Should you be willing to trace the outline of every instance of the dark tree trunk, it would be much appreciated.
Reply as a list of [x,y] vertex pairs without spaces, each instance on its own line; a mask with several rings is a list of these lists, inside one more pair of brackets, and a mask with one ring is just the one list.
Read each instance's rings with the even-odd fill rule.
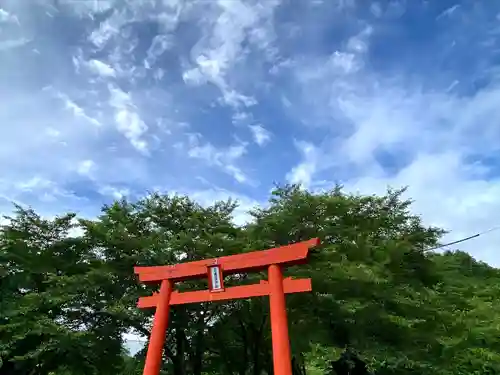
[[192,367],[193,375],[201,375],[202,371],[203,364],[204,344],[204,328],[200,327],[197,333],[195,338],[194,343],[193,357],[191,361],[192,363]]
[[174,368],[174,375],[185,375],[185,343],[183,331],[178,327],[175,330],[176,347],[175,358],[173,362]]

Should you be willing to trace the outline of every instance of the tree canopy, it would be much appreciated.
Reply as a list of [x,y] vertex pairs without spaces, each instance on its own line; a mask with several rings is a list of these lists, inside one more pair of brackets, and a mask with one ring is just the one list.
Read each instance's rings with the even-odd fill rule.
[[[103,207],[99,217],[89,221],[69,212],[48,220],[29,208],[18,206],[0,231],[0,375],[66,375],[141,374],[146,349],[131,354],[123,337],[128,332],[148,336],[153,312],[136,309],[137,299],[155,289],[139,284],[133,272],[133,265],[169,264],[269,248],[317,237],[321,238],[322,244],[314,250],[309,265],[287,269],[288,276],[313,278],[313,292],[287,296],[294,375],[313,375],[500,374],[500,271],[460,251],[437,253],[426,250],[438,245],[444,230],[428,226],[411,211],[411,201],[403,198],[403,190],[390,190],[383,196],[365,196],[346,193],[338,186],[328,192],[314,193],[292,185],[275,188],[266,207],[255,207],[250,213],[251,220],[244,226],[236,226],[231,219],[238,202],[216,202],[210,206],[202,206],[188,197],[152,194],[138,201],[121,200]],[[272,375],[272,359],[268,299],[255,299],[179,306],[172,309],[162,372],[174,375]],[[225,279],[227,284],[254,283],[267,277],[265,272]],[[181,290],[206,288],[206,280],[179,284]]]

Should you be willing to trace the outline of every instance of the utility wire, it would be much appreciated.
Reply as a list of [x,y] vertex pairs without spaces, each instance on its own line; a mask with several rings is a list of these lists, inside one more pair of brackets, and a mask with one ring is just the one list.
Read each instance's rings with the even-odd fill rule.
[[460,243],[476,238],[480,236],[500,229],[500,225],[495,227],[494,227],[482,232],[477,233],[473,235],[457,240],[444,244],[431,248],[424,250],[427,251],[431,251],[446,247],[452,245]]

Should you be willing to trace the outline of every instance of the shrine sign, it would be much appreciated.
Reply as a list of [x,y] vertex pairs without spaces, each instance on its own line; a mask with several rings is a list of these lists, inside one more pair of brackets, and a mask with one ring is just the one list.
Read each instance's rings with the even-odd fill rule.
[[[141,282],[148,283],[161,283],[159,292],[149,296],[139,298],[138,308],[156,308],[148,348],[143,375],[159,375],[168,322],[170,306],[193,303],[210,302],[264,296],[269,296],[270,302],[270,314],[272,339],[274,375],[292,375],[290,348],[285,300],[285,294],[312,291],[311,278],[297,279],[283,278],[282,268],[290,266],[307,263],[309,248],[319,245],[319,239],[315,238],[310,240],[262,251],[258,251],[166,266],[134,267],[134,272],[138,275]],[[224,287],[224,276],[239,273],[262,271],[268,269],[268,280],[262,280],[257,284],[228,287]],[[204,277],[208,277],[209,290],[204,290],[183,292],[173,291],[174,283]]]

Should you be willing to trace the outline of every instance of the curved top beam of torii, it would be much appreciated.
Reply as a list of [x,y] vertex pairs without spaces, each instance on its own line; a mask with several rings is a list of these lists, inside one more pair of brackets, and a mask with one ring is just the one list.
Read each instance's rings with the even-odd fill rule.
[[310,248],[318,245],[320,241],[317,237],[309,240],[267,250],[251,252],[215,258],[164,266],[138,266],[134,267],[134,272],[138,274],[140,282],[155,283],[168,279],[174,282],[203,277],[207,275],[207,267],[215,265],[220,265],[225,275],[234,273],[253,272],[265,269],[271,264],[275,264],[283,266],[291,266],[306,263]]

